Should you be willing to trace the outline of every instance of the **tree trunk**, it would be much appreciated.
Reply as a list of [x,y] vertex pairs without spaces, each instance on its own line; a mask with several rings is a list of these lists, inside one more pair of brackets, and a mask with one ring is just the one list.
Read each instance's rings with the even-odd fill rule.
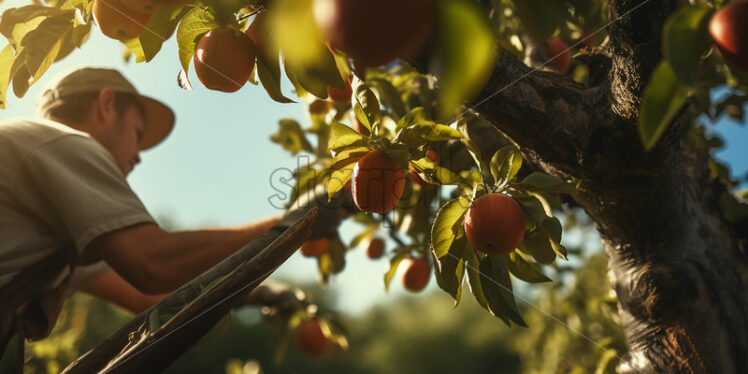
[[630,350],[622,369],[627,372],[738,373],[748,370],[748,271],[745,249],[748,243],[746,222],[730,223],[719,209],[719,202],[727,189],[710,178],[708,149],[687,148],[682,139],[690,124],[682,110],[653,151],[644,151],[637,132],[638,107],[646,83],[660,59],[660,34],[666,17],[677,8],[676,1],[609,0],[612,24],[608,29],[611,43],[580,58],[590,63],[591,86],[583,86],[552,72],[533,71],[513,56],[501,53],[489,82],[475,101],[474,111],[492,124],[521,148],[526,159],[543,170],[558,177],[582,179],[580,190],[573,198],[592,218],[601,234],[608,257],[609,277],[619,299],[619,309]]

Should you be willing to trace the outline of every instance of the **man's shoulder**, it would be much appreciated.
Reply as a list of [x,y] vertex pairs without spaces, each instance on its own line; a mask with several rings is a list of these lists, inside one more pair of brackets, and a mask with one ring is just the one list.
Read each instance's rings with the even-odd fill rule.
[[87,143],[93,140],[89,134],[72,128],[64,124],[45,119],[35,118],[14,118],[0,121],[0,144],[7,150],[16,152],[20,157],[23,154],[30,152],[46,144],[62,139],[70,140],[77,143]]
[[77,135],[85,137],[90,137],[87,133],[74,129],[64,124],[51,120],[40,118],[20,117],[18,118],[13,118],[0,121],[0,136],[10,136],[17,135],[34,136],[40,138],[53,138],[61,136],[73,135]]

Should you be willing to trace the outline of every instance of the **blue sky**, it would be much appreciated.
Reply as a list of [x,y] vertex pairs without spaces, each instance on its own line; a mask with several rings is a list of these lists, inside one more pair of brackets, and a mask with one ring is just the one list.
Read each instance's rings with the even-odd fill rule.
[[[177,125],[167,141],[155,148],[142,154],[142,162],[129,177],[129,183],[155,217],[167,217],[181,228],[240,224],[282,213],[267,201],[275,192],[268,182],[274,170],[282,168],[295,169],[297,160],[268,138],[277,131],[279,118],[291,117],[307,126],[308,122],[301,104],[280,104],[271,100],[262,88],[248,84],[237,93],[227,94],[205,89],[190,70],[190,77],[194,91],[184,91],[175,84],[180,67],[174,37],[165,43],[160,54],[147,64],[125,63],[121,56],[124,48],[120,43],[106,38],[95,27],[83,48],[60,62],[54,64],[39,82],[31,87],[23,100],[9,94],[6,111],[0,111],[0,118],[34,115],[35,101],[41,89],[54,75],[80,65],[88,65],[117,68],[132,81],[141,93],[154,97],[170,105],[177,114]],[[404,292],[398,281],[390,295],[384,293],[382,279],[389,266],[387,260],[370,261],[360,247],[347,255],[347,268],[330,286],[340,297],[340,310],[347,312],[360,312],[376,302],[391,300]],[[745,175],[748,171],[748,128],[729,121],[721,121],[714,129],[723,134],[727,147],[716,155],[727,161],[736,175]],[[317,277],[315,261],[296,255],[278,270],[277,275],[297,281],[315,281]],[[7,0],[0,4],[0,12],[12,7],[26,5],[27,1]],[[346,242],[356,232],[354,224],[345,224],[341,231]],[[289,92],[289,85],[286,81],[284,91]],[[437,288],[433,279],[429,287]],[[0,47],[6,45],[3,38]]]

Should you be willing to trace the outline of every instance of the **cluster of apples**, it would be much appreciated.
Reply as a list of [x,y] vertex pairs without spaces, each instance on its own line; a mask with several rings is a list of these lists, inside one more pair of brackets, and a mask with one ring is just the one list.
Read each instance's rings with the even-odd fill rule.
[[[320,238],[318,239],[309,240],[304,243],[300,249],[301,254],[306,257],[318,257],[327,253],[330,245],[330,240],[326,238]],[[366,250],[366,255],[371,259],[379,259],[384,253],[384,241],[380,238],[373,238],[370,242]]]

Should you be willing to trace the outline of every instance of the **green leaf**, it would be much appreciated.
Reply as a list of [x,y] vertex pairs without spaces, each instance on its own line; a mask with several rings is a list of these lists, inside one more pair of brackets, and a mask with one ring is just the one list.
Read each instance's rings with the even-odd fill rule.
[[461,141],[465,146],[468,151],[473,158],[481,174],[487,179],[490,175],[490,167],[488,163],[483,159],[480,147],[470,138],[470,131],[469,124],[467,121],[460,119],[457,124],[457,129],[462,133],[463,137]]
[[[339,51],[333,51],[332,54],[335,60],[336,65],[339,72],[340,72],[341,78],[346,79],[353,74],[351,68],[347,55]],[[339,88],[344,88],[343,86]]]
[[447,254],[440,258],[434,257],[436,281],[439,287],[451,295],[455,300],[455,308],[459,303],[461,298],[463,277],[464,277],[464,265],[462,259],[468,244],[467,237],[463,235],[453,242]]
[[310,167],[304,167],[296,170],[294,174],[296,183],[292,191],[290,203],[294,202],[303,194],[313,193],[315,187],[324,181],[328,170],[317,170]]
[[520,250],[530,255],[538,262],[542,264],[550,264],[556,259],[556,253],[553,248],[550,238],[546,232],[542,230],[535,230],[530,235],[526,235],[519,247]]
[[577,192],[578,185],[579,181],[571,182],[563,182],[550,175],[539,172],[533,172],[519,183],[512,185],[516,188],[527,191],[546,192],[557,193],[572,194]]
[[62,43],[60,50],[55,58],[54,62],[59,61],[66,57],[76,49],[80,47],[90,34],[91,27],[92,23],[87,23],[83,24],[76,18],[74,22],[74,26],[71,32],[68,33]]
[[[465,265],[467,272],[469,286],[471,291],[479,305],[488,310],[488,302],[482,288],[482,282],[479,269],[480,263],[476,251],[468,245],[465,251],[465,258],[466,262]],[[505,323],[510,324],[507,319],[503,318]]]
[[307,92],[301,85],[298,80],[294,71],[289,68],[288,64],[283,63],[284,70],[288,79],[294,87],[294,91],[298,98],[307,98]]
[[15,72],[13,69],[16,65],[14,62],[16,58],[14,55],[12,46],[8,43],[0,52],[0,109],[6,109],[6,101],[7,90],[11,80]]
[[619,360],[615,350],[611,349],[608,349],[603,352],[603,354],[598,364],[595,374],[613,374],[617,373],[617,365]]
[[368,228],[362,232],[354,237],[349,244],[350,249],[351,248],[355,248],[365,240],[369,240],[372,238],[375,231],[369,228]]
[[[273,5],[273,11],[268,13],[268,18],[270,29],[286,61],[298,67],[305,67],[315,65],[319,63],[325,52],[329,53],[323,42],[321,34],[315,23],[312,11],[312,0],[274,0]],[[321,96],[314,94],[323,99],[326,95]]]
[[439,30],[438,37],[441,65],[443,69],[439,80],[441,87],[441,102],[439,106],[439,118],[449,118],[463,102],[478,93],[488,78],[494,65],[497,45],[494,38],[494,34],[484,13],[470,2],[457,0],[447,0],[439,2]]
[[257,57],[257,72],[259,79],[268,95],[275,101],[281,103],[292,103],[294,101],[284,96],[281,89],[281,85],[280,62],[276,52],[275,56],[260,52]]
[[418,123],[430,121],[428,115],[423,107],[417,107],[412,109],[408,112],[397,122],[396,129],[400,129],[414,125]]
[[516,303],[509,274],[503,256],[487,256],[480,261],[481,285],[488,302],[488,308],[491,314],[502,319],[506,322],[508,319],[522,326],[527,327],[526,323],[522,318]]
[[546,219],[547,215],[542,203],[537,197],[529,195],[531,196],[516,196],[514,197],[523,209],[526,227],[528,231],[532,230]]
[[454,173],[450,170],[436,165],[437,164],[427,158],[423,158],[412,162],[413,167],[425,181],[432,184],[445,185],[457,185],[464,182],[464,178]]
[[179,24],[177,31],[177,39],[180,61],[186,77],[189,70],[189,64],[193,56],[195,47],[200,37],[212,29],[219,27],[219,25],[212,13],[203,8],[195,7],[186,13]]
[[551,246],[558,256],[566,260],[568,253],[565,247],[560,244],[562,235],[562,226],[559,220],[555,217],[547,217],[541,224],[540,228],[548,237],[551,243]]
[[639,134],[646,149],[652,149],[664,132],[668,125],[686,102],[691,92],[690,88],[679,81],[668,61],[662,61],[655,70],[646,89],[645,89],[640,108],[639,123]]
[[28,5],[20,8],[10,8],[5,11],[0,18],[0,31],[17,52],[21,46],[21,41],[28,33],[37,29],[41,23],[49,17],[63,13],[74,14],[74,10],[63,10],[51,7],[47,7],[40,5]]
[[319,272],[322,277],[322,282],[326,284],[328,277],[334,273],[333,266],[333,262],[330,253],[325,253],[316,257]]
[[344,245],[338,238],[330,240],[330,244],[327,252],[330,256],[332,263],[332,270],[334,274],[340,273],[344,269],[345,265],[345,256],[344,256],[346,249]]
[[539,270],[526,261],[515,251],[505,255],[505,262],[509,271],[517,278],[530,283],[536,283],[549,282],[552,280],[547,277]]
[[332,200],[332,197],[346,185],[352,178],[353,171],[355,167],[355,159],[353,163],[343,166],[337,169],[333,170],[331,177],[328,183],[328,201]]
[[432,141],[440,141],[456,139],[460,139],[463,137],[461,132],[448,126],[436,123],[431,121],[417,123],[403,128],[398,132],[395,141],[405,144],[411,147],[417,147]]
[[371,131],[375,125],[381,121],[382,115],[379,102],[376,96],[363,81],[354,76],[352,83],[351,82],[355,100],[354,111],[359,121]]
[[303,130],[298,122],[292,119],[281,119],[279,122],[279,129],[278,133],[271,135],[270,140],[279,144],[286,150],[290,152],[294,155],[298,154],[302,150],[313,154],[313,148],[306,138]]
[[309,64],[303,65],[286,58],[284,61],[288,69],[292,71],[300,85],[307,91],[319,98],[327,98],[328,94],[327,92],[328,86],[338,86],[343,87],[344,83],[339,73],[332,53],[321,45],[322,50],[318,59],[314,64]]
[[134,56],[137,63],[145,62],[145,53],[141,44],[139,38],[132,38],[134,39],[123,40],[122,42],[126,48],[125,53],[129,53],[129,54],[126,60],[128,63],[131,56]]
[[738,223],[744,220],[748,219],[748,204],[742,203],[736,199],[736,197],[729,192],[725,191],[719,197],[717,204],[723,216],[727,222],[734,224]]
[[497,187],[502,189],[517,173],[522,165],[522,157],[518,149],[513,146],[504,146],[495,153],[490,162],[490,168]]
[[152,14],[144,30],[137,39],[140,46],[141,55],[132,50],[136,57],[136,62],[148,62],[152,60],[161,49],[163,42],[169,39],[174,32],[180,20],[190,11],[190,7],[183,6],[177,8],[169,7],[161,8]]
[[343,148],[356,144],[365,144],[365,140],[362,135],[351,128],[339,122],[333,121],[331,124],[331,131],[328,146],[330,150],[337,151]]
[[438,166],[437,162],[435,162],[425,157],[422,158],[417,160],[410,161],[415,170],[419,172],[423,172],[425,170],[431,170],[437,167]]
[[369,78],[367,81],[371,88],[379,93],[378,97],[380,98],[385,107],[390,108],[396,117],[400,118],[406,114],[406,110],[405,105],[398,91],[388,80],[380,78]]
[[20,98],[24,96],[27,91],[29,87],[29,81],[31,78],[30,74],[25,64],[24,59],[26,51],[22,51],[17,57],[11,70],[15,72],[12,77],[12,81],[13,89],[15,95]]
[[350,146],[338,151],[333,159],[333,168],[341,168],[356,162],[371,151],[370,147],[364,146]]
[[667,20],[663,29],[663,53],[676,76],[681,82],[692,86],[697,83],[700,62],[702,57],[710,49],[710,41],[708,35],[708,23],[714,10],[703,3],[696,4],[682,7],[678,10]]
[[36,29],[26,34],[20,42],[22,48],[25,55],[25,59],[26,67],[31,76],[31,80],[28,84],[33,84],[44,74],[55,59],[60,51],[68,33],[72,32],[74,25],[73,23],[74,13],[73,9],[47,18],[38,25]]
[[390,267],[386,274],[385,273],[384,279],[385,291],[388,291],[390,283],[396,272],[400,263],[404,260],[411,257],[408,251],[396,251],[396,255],[391,259],[390,263]]
[[89,16],[94,0],[69,0],[69,2],[70,6],[83,12],[84,17],[83,18],[85,19]]
[[310,73],[311,72],[303,67],[293,65],[290,61],[284,59],[284,63],[287,64],[287,69],[293,71],[293,75],[295,76],[298,83],[305,91],[310,93],[319,98],[327,98],[327,85],[325,81]]
[[480,172],[472,170],[463,170],[459,176],[461,180],[458,188],[462,189],[466,189],[472,191],[475,187],[477,185],[482,182],[482,177]]
[[463,229],[461,224],[465,213],[469,206],[469,200],[461,195],[460,197],[449,201],[440,208],[435,218],[431,231],[431,247],[437,258],[442,258],[448,253],[453,242],[458,236],[462,234]]

